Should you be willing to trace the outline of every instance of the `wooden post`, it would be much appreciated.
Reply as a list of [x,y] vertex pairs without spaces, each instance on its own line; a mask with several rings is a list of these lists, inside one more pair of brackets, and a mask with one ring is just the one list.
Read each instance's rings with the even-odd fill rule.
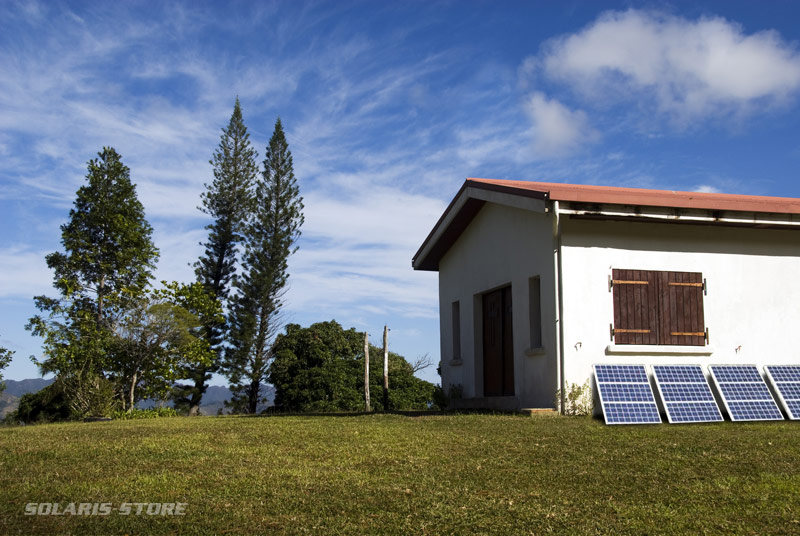
[[384,353],[383,370],[383,399],[384,411],[389,411],[389,389],[388,366],[388,326],[385,325],[383,335],[383,349]]
[[369,348],[368,333],[365,332],[364,347],[365,358],[364,377],[365,406],[365,412],[371,412],[370,396],[369,375]]

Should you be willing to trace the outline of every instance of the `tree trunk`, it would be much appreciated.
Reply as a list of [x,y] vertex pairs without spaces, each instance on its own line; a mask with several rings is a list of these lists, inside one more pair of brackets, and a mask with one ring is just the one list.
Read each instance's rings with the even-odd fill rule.
[[103,317],[103,310],[104,304],[103,304],[105,285],[105,274],[100,279],[97,291],[97,303],[98,307],[97,322],[98,326],[102,325]]
[[197,372],[199,376],[195,378],[195,388],[191,394],[189,402],[189,409],[188,416],[199,416],[200,404],[203,396],[207,388],[205,384],[206,369],[202,368]]
[[129,392],[129,406],[127,410],[128,412],[132,411],[134,407],[135,393],[135,387],[138,380],[138,375],[135,371],[132,376]]
[[260,389],[260,380],[253,380],[250,385],[248,392],[248,413],[253,414],[257,413],[257,407]]

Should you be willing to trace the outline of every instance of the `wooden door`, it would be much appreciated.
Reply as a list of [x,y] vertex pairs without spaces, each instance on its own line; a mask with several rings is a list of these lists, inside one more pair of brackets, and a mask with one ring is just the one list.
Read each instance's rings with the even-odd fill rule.
[[511,286],[483,294],[483,358],[484,396],[514,396],[513,350]]

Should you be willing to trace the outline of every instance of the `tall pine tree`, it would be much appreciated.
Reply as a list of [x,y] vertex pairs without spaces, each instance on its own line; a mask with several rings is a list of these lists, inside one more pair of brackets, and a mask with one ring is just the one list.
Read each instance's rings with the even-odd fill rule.
[[[201,210],[212,217],[214,221],[206,227],[210,231],[203,255],[195,265],[197,280],[204,286],[205,290],[225,306],[229,308],[229,298],[237,257],[237,245],[241,239],[243,225],[248,219],[253,206],[253,187],[258,170],[257,153],[251,145],[248,132],[243,120],[240,103],[237,97],[232,115],[227,127],[223,129],[219,145],[213,154],[212,160],[214,179],[203,194]],[[191,416],[198,414],[202,397],[208,388],[207,383],[213,373],[219,370],[223,341],[228,328],[225,324],[213,322],[204,326],[206,337],[215,353],[215,358],[209,366],[201,365],[191,370],[190,385],[180,385],[176,387],[176,405],[185,408]]]
[[229,407],[235,413],[255,413],[261,400],[261,388],[266,382],[273,340],[278,330],[283,295],[288,278],[288,257],[295,252],[303,220],[303,204],[293,170],[293,163],[280,119],[278,119],[267,149],[260,179],[256,187],[256,202],[253,215],[246,229],[245,248],[242,265],[242,276],[236,280],[237,294],[231,307],[231,346],[226,353],[226,371],[230,380],[233,394]]
[[127,167],[113,148],[106,147],[88,165],[87,184],[79,188],[68,222],[61,227],[64,252],[55,252],[46,257],[48,267],[54,270],[54,286],[60,293],[60,298],[34,297],[36,305],[48,317],[34,316],[26,327],[36,335],[44,337],[44,360],[38,363],[43,373],[56,373],[73,392],[68,393],[76,404],[75,410],[80,414],[92,410],[93,394],[104,389],[104,373],[110,362],[114,323],[126,309],[146,291],[159,253],[152,241],[152,229],[145,218],[144,209],[138,198]]

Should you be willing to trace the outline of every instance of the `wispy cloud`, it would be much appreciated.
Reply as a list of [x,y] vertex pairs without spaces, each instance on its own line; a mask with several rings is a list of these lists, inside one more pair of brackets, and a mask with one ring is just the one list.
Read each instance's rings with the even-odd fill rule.
[[33,250],[22,245],[14,245],[9,247],[0,248],[0,273],[4,274],[4,278],[0,278],[0,298],[15,297],[26,297],[31,298],[36,295],[46,294],[51,291],[52,273],[46,266],[45,257],[50,251]]

